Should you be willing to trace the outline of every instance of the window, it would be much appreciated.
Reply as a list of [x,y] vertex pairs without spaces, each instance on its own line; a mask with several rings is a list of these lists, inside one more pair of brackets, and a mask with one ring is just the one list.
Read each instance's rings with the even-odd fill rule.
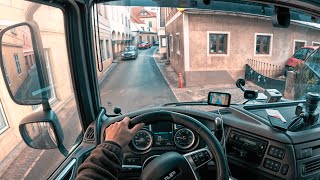
[[104,45],[103,47],[104,42],[103,39],[100,39],[100,44],[99,42],[100,50],[100,55],[103,61],[104,60],[105,60]]
[[104,14],[105,18],[108,18],[107,11],[108,13],[107,9],[107,6],[104,6]]
[[272,39],[272,35],[270,34],[256,34],[255,39],[255,55],[271,55]]
[[0,108],[0,112],[1,110],[0,115],[0,134],[4,132],[5,130],[9,128],[6,118],[6,117],[3,110],[2,103],[1,101]]
[[121,14],[121,19],[123,25],[124,23],[124,18],[123,14]]
[[161,45],[162,47],[166,47],[166,39],[167,38],[163,37],[161,39]]
[[150,36],[147,36],[147,41],[150,42]]
[[307,57],[312,51],[312,49],[304,48],[299,49],[294,55],[294,59],[295,58],[302,60],[305,60]]
[[128,26],[130,29],[131,24],[130,26],[130,20],[128,18]]
[[139,36],[139,43],[143,42],[142,41],[142,36]]
[[16,66],[17,71],[20,76],[22,73],[22,72],[19,60],[18,54],[14,54],[14,58]]
[[127,27],[128,26],[127,21],[127,17],[125,17],[125,26]]
[[320,42],[312,42],[312,46],[320,46]]
[[180,54],[180,34],[178,33],[176,33],[176,42],[175,40],[176,44],[176,50],[177,54],[181,55]]
[[149,26],[151,29],[152,25],[152,21],[149,21]]
[[294,53],[298,51],[298,50],[306,45],[306,41],[300,40],[294,40]]
[[[6,79],[10,87],[11,83],[8,72],[7,72],[7,68],[5,63],[6,61],[5,60],[3,61],[3,65],[4,65],[4,71],[6,76]],[[1,125],[0,125],[1,126]],[[0,129],[1,129],[1,128]],[[1,131],[1,130],[0,131]]]
[[107,59],[111,58],[110,57],[109,44],[109,40],[106,40],[106,47]]
[[229,32],[208,32],[208,55],[227,55],[228,53],[229,38],[230,34]]
[[[57,97],[55,101],[48,100],[52,109],[58,117],[56,122],[61,124],[61,133],[65,136],[62,144],[68,154],[64,155],[58,149],[42,150],[33,149],[25,145],[20,136],[16,130],[19,129],[19,123],[23,118],[32,114],[36,111],[41,111],[42,107],[34,110],[32,105],[24,106],[14,103],[9,96],[5,95],[1,96],[0,107],[0,135],[1,153],[0,162],[6,162],[4,171],[1,172],[1,179],[48,179],[66,159],[83,138],[83,131],[79,115],[78,106],[73,88],[73,83],[70,72],[70,61],[67,46],[67,37],[65,33],[66,18],[63,13],[68,7],[60,7],[64,10],[54,7],[36,3],[26,3],[22,1],[18,3],[9,3],[8,7],[1,3],[0,6],[7,12],[1,14],[3,20],[9,20],[15,17],[10,23],[27,21],[27,11],[34,6],[38,7],[32,12],[33,19],[39,28],[40,41],[48,51],[43,48],[43,54],[47,64],[44,65],[48,73],[48,80],[49,86],[42,90],[55,92]],[[4,80],[11,81],[11,88],[16,96],[26,95],[34,96],[37,91],[41,93],[40,86],[37,86],[37,77],[37,70],[35,65],[28,68],[23,56],[27,56],[29,66],[34,64],[34,57],[31,55],[32,51],[27,54],[23,54],[23,47],[17,46],[9,46],[2,50],[6,56],[6,64],[3,69]],[[31,46],[31,37],[24,33],[17,26],[16,31],[19,37],[12,38],[12,44],[18,44],[23,45],[24,40],[26,45]],[[52,92],[50,98],[56,96]],[[6,93],[2,87],[2,94]],[[30,127],[30,134],[34,130]],[[38,126],[34,126],[35,132]],[[9,31],[10,36],[14,34]],[[52,71],[49,70],[49,63]],[[91,9],[90,13],[95,13]],[[18,73],[22,76],[17,77]],[[18,6],[20,8],[13,8]]]
[[314,72],[319,73],[320,73],[320,63],[319,65],[320,57],[320,51],[318,50],[316,51],[310,55],[310,59],[309,57],[307,61],[306,62],[306,63]]
[[98,13],[101,15],[102,15],[101,9],[101,5],[98,5],[97,8]]
[[173,51],[173,39],[171,34],[170,37],[170,51]]

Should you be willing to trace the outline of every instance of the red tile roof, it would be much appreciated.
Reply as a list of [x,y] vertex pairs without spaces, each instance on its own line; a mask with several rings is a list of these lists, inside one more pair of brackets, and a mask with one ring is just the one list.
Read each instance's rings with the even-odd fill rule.
[[[145,7],[133,7],[131,10],[133,16],[137,18],[143,18],[156,17],[156,13],[151,11],[146,10],[146,9],[143,8]],[[147,15],[140,15],[140,14],[142,10],[143,10],[149,14]]]
[[140,24],[144,24],[144,22],[138,18],[133,16],[132,14],[130,17],[130,20],[134,23]]

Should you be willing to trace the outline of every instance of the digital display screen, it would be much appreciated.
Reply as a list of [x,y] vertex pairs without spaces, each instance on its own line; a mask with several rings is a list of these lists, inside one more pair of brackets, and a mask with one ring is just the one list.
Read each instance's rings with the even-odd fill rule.
[[217,92],[209,92],[208,99],[208,104],[217,106],[226,107],[230,106],[231,95],[227,93]]
[[152,132],[153,132],[154,146],[172,146],[173,144],[173,123],[164,121],[160,121],[162,122],[153,123],[151,126]]
[[162,122],[157,122],[152,124],[151,126],[152,132],[172,132],[173,128],[173,124],[171,122],[167,121],[168,122],[164,121],[160,121]]
[[242,137],[240,137],[239,140],[253,146],[256,146],[258,144],[254,141],[250,141],[252,140]]

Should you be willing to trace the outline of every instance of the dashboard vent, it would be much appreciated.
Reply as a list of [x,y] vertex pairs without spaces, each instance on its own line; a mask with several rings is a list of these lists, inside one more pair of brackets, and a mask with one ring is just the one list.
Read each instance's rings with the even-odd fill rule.
[[311,161],[304,164],[303,169],[303,174],[305,175],[313,172],[318,171],[320,170],[320,159],[316,159],[316,160]]
[[94,128],[93,127],[89,127],[86,132],[85,135],[85,139],[89,141],[94,141],[95,136],[94,135]]

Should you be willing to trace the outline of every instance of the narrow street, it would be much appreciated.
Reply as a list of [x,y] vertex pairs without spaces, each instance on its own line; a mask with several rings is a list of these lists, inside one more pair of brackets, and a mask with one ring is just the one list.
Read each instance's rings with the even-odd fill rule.
[[157,66],[153,58],[153,53],[157,49],[153,47],[145,50],[139,50],[139,57],[135,60],[129,60],[121,61],[117,66],[106,78],[100,85],[100,94],[102,105],[107,109],[109,113],[113,113],[113,108],[116,106],[121,108],[123,113],[125,113],[143,108],[158,106],[166,103],[173,102],[177,101],[173,93],[164,78]]

